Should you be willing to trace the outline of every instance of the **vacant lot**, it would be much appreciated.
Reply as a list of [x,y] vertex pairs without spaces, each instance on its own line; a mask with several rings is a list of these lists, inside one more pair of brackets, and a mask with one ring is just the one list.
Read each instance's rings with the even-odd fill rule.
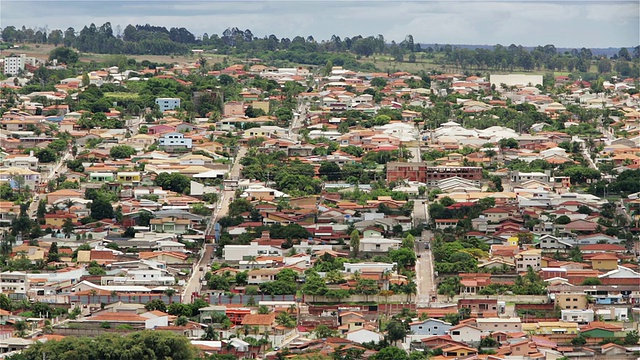
[[[146,60],[157,63],[178,63],[193,62],[202,56],[206,59],[209,64],[223,62],[229,56],[214,54],[201,54],[195,55],[192,54],[184,56],[158,55],[124,55],[128,58],[132,58],[139,62]],[[21,44],[19,48],[3,51],[3,54],[16,53],[23,53],[28,57],[34,57],[44,59],[48,58],[50,51],[56,47],[50,44]],[[107,54],[80,53],[80,61],[87,62],[93,61],[100,62],[114,55]]]

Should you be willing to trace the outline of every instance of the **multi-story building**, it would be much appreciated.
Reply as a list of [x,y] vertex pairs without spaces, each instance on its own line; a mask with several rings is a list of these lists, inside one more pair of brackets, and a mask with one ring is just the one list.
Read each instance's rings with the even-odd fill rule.
[[22,54],[17,56],[5,57],[4,60],[4,74],[10,76],[17,75],[20,71],[24,70],[26,61],[26,55]]
[[184,134],[176,132],[171,132],[162,135],[162,136],[159,140],[159,145],[167,150],[186,149],[192,149],[192,139],[184,136]]
[[155,102],[158,106],[160,111],[161,111],[173,110],[180,107],[181,101],[179,98],[156,98]]
[[463,166],[459,167],[451,166],[428,166],[423,162],[418,163],[414,162],[391,162],[387,164],[387,181],[390,182],[401,180],[422,182],[428,185],[437,185],[437,181],[454,177],[462,178],[467,180],[478,181],[482,179],[482,167],[473,167]]
[[25,298],[28,291],[28,283],[27,274],[22,272],[13,271],[9,271],[0,273],[0,293],[6,294],[9,297],[13,299],[21,299]]

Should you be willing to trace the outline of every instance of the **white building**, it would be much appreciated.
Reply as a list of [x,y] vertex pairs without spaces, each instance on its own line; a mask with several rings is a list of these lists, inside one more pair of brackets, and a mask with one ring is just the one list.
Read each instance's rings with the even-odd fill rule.
[[160,111],[174,110],[175,108],[179,108],[182,101],[178,98],[156,98],[155,102],[158,106]]
[[223,256],[226,261],[239,261],[245,259],[249,257],[268,256],[282,256],[283,251],[281,249],[267,245],[260,245],[256,242],[252,242],[248,245],[226,245],[223,249]]
[[562,309],[561,312],[561,317],[562,321],[567,322],[584,323],[584,324],[592,322],[595,318],[595,314],[593,309]]
[[159,140],[159,146],[163,147],[168,150],[177,149],[192,149],[192,139],[184,136],[184,134],[176,132],[171,132],[162,135],[162,136]]
[[503,83],[507,86],[529,86],[529,83],[531,86],[542,85],[543,83],[543,75],[535,75],[513,74],[509,74],[507,75],[490,75],[490,82],[493,87],[494,84],[496,88],[500,88]]
[[20,71],[24,70],[26,61],[26,55],[22,54],[21,55],[10,57],[4,57],[4,74],[10,76],[17,75]]
[[364,262],[362,263],[343,263],[344,271],[350,273],[361,272],[367,272],[380,271],[378,272],[392,271],[397,264],[395,263],[390,263],[368,262]]
[[28,291],[28,285],[27,274],[22,272],[13,271],[9,271],[0,273],[0,293],[6,294],[12,298],[24,298]]

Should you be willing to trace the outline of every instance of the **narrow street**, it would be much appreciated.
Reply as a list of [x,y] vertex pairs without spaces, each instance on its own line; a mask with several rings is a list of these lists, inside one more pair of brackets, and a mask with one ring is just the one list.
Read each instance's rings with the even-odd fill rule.
[[[67,160],[71,160],[73,156],[72,157],[71,151],[67,150],[60,159],[51,169],[47,176],[42,178],[41,183],[47,184],[49,181],[54,180],[57,174],[65,172],[64,170],[66,166],[65,163]],[[29,206],[28,213],[32,218],[36,217],[37,208],[41,197],[39,193],[34,192],[34,196]]]
[[435,284],[432,253],[430,248],[430,244],[432,237],[431,231],[425,230],[420,241],[416,241],[416,253],[418,257],[416,264],[416,275],[417,289],[416,304],[419,306],[428,306],[431,301],[431,297],[436,294],[436,288]]
[[[196,266],[188,282],[185,286],[181,297],[183,303],[191,303],[194,293],[199,293],[201,288],[201,281],[209,268],[216,244],[206,243],[206,240],[203,245],[203,250]],[[220,198],[217,205],[212,214],[210,221],[211,226],[207,228],[211,234],[214,230],[213,226],[218,220],[226,215],[228,211],[230,202],[235,195],[233,190],[226,190],[220,193]],[[229,179],[239,179],[241,169],[240,160],[245,156],[247,149],[241,146],[239,150],[229,174]],[[204,235],[210,235],[208,233]]]

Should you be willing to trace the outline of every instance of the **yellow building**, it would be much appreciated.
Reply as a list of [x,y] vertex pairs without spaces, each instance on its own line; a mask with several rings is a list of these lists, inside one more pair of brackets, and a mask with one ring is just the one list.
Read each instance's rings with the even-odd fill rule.
[[548,322],[526,323],[522,323],[522,331],[526,333],[533,334],[542,334],[546,335],[555,334],[578,334],[578,324],[570,322],[559,322]]
[[508,238],[507,243],[508,241],[508,245],[513,246],[518,246],[519,240],[517,236],[512,237]]
[[45,214],[45,224],[54,227],[58,228],[62,227],[66,219],[71,219],[74,223],[77,217],[73,214],[67,213],[57,213],[55,214]]
[[116,180],[120,182],[140,182],[141,180],[141,176],[140,172],[118,172],[116,176]]
[[615,254],[607,253],[603,253],[592,257],[590,259],[593,269],[606,271],[618,269],[618,258]]
[[559,293],[555,295],[555,305],[561,309],[586,309],[588,303],[586,294],[582,293]]

